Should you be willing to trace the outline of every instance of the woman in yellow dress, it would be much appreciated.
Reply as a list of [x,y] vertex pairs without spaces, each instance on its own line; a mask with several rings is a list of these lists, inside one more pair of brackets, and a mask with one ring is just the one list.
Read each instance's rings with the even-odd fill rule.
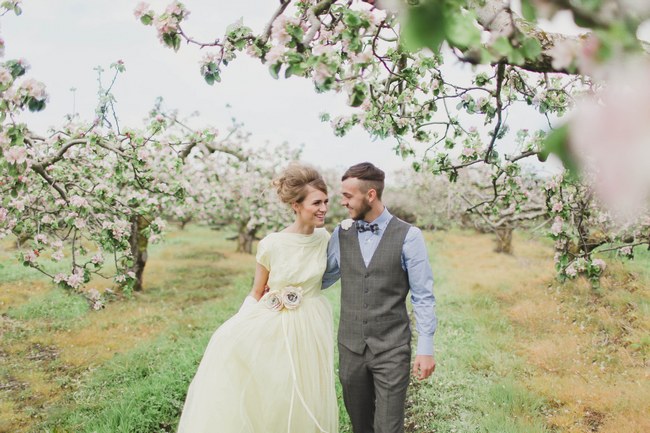
[[328,204],[326,184],[320,174],[309,166],[292,164],[273,182],[281,200],[290,205],[295,214],[295,221],[282,231],[267,235],[258,245],[256,270],[253,287],[239,312],[217,329],[210,340],[196,374],[189,388],[178,429],[180,433],[338,433],[338,410],[334,384],[333,357],[333,323],[331,307],[321,293],[321,280],[326,267],[326,251],[330,235],[323,227]]

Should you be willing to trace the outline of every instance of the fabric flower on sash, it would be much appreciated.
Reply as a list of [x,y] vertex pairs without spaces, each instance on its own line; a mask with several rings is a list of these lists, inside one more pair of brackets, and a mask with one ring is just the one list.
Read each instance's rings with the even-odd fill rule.
[[274,291],[270,291],[265,295],[264,304],[266,307],[273,311],[279,311],[283,309],[284,305],[283,306],[282,296],[281,292],[277,290],[272,290]]
[[282,301],[286,309],[292,310],[297,308],[300,304],[302,300],[302,287],[297,287],[287,286],[282,292]]
[[302,287],[287,286],[281,290],[270,290],[265,296],[263,300],[266,307],[273,311],[280,311],[284,309],[290,310],[294,310],[302,303],[303,291]]

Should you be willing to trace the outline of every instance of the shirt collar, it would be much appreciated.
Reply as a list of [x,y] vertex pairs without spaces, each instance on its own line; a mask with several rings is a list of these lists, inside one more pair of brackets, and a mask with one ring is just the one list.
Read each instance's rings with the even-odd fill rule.
[[[388,211],[387,207],[384,207],[384,209],[382,213],[373,221],[372,222],[373,224],[377,224],[380,230],[384,230],[392,217],[392,214]],[[366,222],[367,224],[367,221],[363,221]]]

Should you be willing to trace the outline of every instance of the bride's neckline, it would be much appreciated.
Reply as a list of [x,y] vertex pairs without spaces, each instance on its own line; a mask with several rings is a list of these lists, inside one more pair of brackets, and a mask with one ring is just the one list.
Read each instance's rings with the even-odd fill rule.
[[276,233],[280,234],[284,234],[295,235],[303,237],[307,237],[314,236],[320,228],[315,228],[313,232],[309,234],[294,232],[287,231],[283,230]]

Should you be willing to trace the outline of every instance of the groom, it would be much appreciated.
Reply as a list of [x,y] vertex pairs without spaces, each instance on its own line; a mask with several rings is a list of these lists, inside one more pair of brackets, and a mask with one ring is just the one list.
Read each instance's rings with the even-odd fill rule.
[[411,330],[405,302],[409,289],[416,320],[416,327],[419,337],[412,372],[420,380],[430,377],[435,368],[433,353],[433,337],[437,323],[434,309],[433,278],[423,237],[420,230],[392,216],[381,201],[385,176],[384,172],[370,163],[366,162],[351,166],[342,177],[342,205],[346,207],[353,221],[345,220],[334,231],[329,242],[327,269],[323,278],[323,288],[330,287],[340,276],[341,280],[341,311],[338,337],[339,347],[339,374],[343,389],[344,402],[351,419],[354,433],[400,433],[404,431],[404,417],[406,392],[409,381],[411,354]]

